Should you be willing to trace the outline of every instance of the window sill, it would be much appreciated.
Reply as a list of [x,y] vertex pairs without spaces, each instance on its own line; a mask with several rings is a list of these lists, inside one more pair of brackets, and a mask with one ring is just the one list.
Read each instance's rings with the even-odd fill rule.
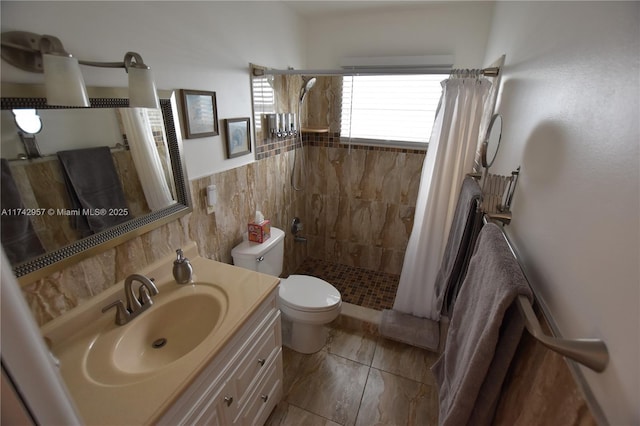
[[352,138],[340,137],[340,143],[350,145],[371,146],[389,148],[404,149],[421,150],[426,151],[428,148],[428,143],[422,142],[395,141],[374,139]]

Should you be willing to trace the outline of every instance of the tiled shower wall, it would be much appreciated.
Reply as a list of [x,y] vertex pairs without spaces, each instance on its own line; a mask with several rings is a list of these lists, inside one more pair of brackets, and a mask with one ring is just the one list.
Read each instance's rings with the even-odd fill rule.
[[309,255],[325,260],[382,272],[396,274],[400,273],[407,243],[412,227],[421,170],[425,155],[424,151],[393,149],[377,149],[359,146],[349,147],[339,143],[337,134],[310,135],[310,141],[305,147],[307,158],[306,211],[304,232],[309,241]]
[[407,243],[413,224],[413,219],[422,166],[426,151],[341,144],[339,135],[340,127],[342,77],[318,77],[317,83],[308,94],[308,112],[305,118],[308,127],[327,129],[324,133],[305,133],[306,164],[307,168],[305,234],[309,241],[309,255],[320,259],[382,272],[396,274],[400,273]]

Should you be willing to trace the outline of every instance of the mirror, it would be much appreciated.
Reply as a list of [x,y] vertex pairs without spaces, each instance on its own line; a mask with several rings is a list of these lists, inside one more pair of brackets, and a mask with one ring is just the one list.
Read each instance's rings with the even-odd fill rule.
[[489,125],[485,139],[482,144],[481,151],[481,156],[482,166],[486,168],[490,167],[493,163],[500,145],[502,129],[502,118],[500,114],[494,114]]
[[[3,84],[1,104],[2,124],[2,241],[5,252],[12,261],[13,271],[21,283],[29,283],[87,257],[92,256],[185,215],[192,210],[180,138],[176,99],[173,92],[160,92],[160,109],[128,108],[127,89],[90,88],[91,108],[64,108],[48,106],[39,86]],[[39,134],[25,134],[16,129],[14,110],[34,109],[43,122]],[[28,149],[26,135],[33,147],[37,143],[38,150]],[[18,247],[10,257],[10,244]]]

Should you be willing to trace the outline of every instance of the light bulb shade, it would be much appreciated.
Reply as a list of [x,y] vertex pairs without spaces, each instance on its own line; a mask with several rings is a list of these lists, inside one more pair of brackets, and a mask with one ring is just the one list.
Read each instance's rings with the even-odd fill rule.
[[48,105],[54,105],[84,107],[89,107],[90,104],[83,77],[80,70],[78,60],[74,57],[51,54],[42,54],[43,62],[46,95]]
[[129,103],[130,107],[160,108],[156,88],[151,69],[147,68],[137,68],[132,66],[128,68],[129,96]]

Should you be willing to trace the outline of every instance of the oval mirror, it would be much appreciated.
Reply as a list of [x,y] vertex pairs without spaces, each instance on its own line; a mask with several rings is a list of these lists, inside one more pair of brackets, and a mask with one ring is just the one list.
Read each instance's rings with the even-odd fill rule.
[[482,166],[486,168],[490,167],[494,161],[501,141],[502,125],[502,118],[500,114],[495,114],[491,119],[484,142],[482,143],[481,156]]

